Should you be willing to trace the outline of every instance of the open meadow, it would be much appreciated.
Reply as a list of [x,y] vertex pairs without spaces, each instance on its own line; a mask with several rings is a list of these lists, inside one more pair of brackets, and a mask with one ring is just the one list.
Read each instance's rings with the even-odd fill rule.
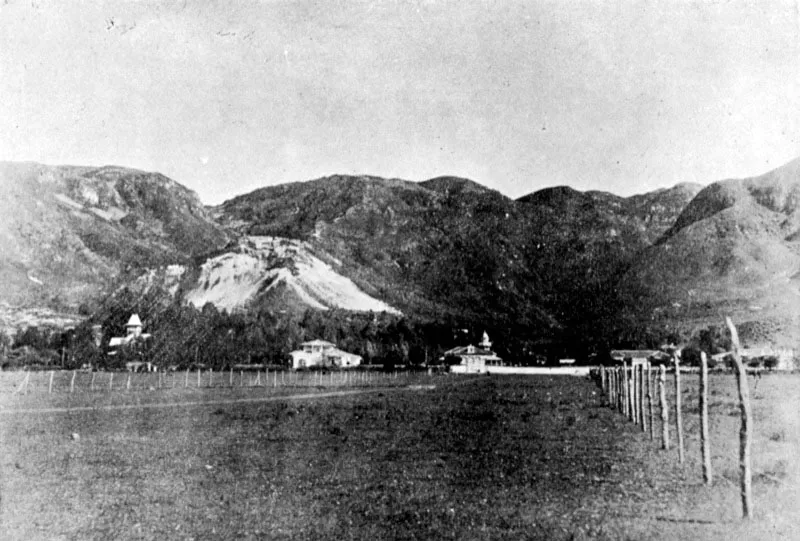
[[712,375],[710,389],[714,485],[703,487],[700,467],[696,384],[691,376],[684,377],[684,416],[687,439],[687,463],[678,465],[676,450],[664,451],[644,432],[607,406],[602,392],[590,379],[566,376],[483,376],[421,375],[412,380],[386,379],[369,385],[327,386],[323,378],[302,387],[186,388],[154,385],[115,392],[102,389],[70,395],[62,391],[0,396],[1,540],[111,539],[494,539],[800,539],[795,520],[800,514],[800,471],[796,458],[800,445],[800,376],[771,374],[750,383],[755,416],[754,465],[755,519],[742,522],[738,491],[738,413],[733,375]]

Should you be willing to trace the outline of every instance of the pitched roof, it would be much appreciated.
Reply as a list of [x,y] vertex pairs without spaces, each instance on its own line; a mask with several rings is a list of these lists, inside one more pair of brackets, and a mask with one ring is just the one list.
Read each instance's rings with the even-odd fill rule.
[[138,315],[138,314],[133,313],[135,314],[132,314],[126,325],[126,327],[134,326],[138,326],[141,327],[142,323]]
[[651,357],[661,352],[654,350],[611,350],[610,355],[612,358],[625,359],[629,358],[634,359],[646,359]]
[[443,356],[462,356],[466,355],[487,356],[497,356],[491,350],[485,349],[469,345],[471,346],[463,346],[454,348],[445,352]]

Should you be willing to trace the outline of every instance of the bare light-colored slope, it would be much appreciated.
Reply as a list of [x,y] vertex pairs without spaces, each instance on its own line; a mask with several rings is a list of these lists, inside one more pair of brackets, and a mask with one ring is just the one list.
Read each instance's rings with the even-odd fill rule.
[[307,242],[266,236],[250,236],[242,239],[238,249],[207,260],[201,267],[196,282],[186,290],[185,299],[199,308],[210,302],[219,308],[230,310],[243,309],[255,303],[274,302],[288,293],[302,306],[322,310],[337,308],[348,310],[399,313],[396,309],[364,292],[351,280],[338,273],[332,266],[313,254]]

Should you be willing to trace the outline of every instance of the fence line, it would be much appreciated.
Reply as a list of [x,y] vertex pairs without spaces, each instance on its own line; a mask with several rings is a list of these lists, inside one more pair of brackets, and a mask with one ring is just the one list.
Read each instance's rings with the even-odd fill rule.
[[[394,371],[388,372],[372,370],[315,371],[261,370],[246,373],[241,369],[237,377],[230,371],[227,378],[210,369],[204,375],[201,369],[169,372],[161,372],[67,371],[21,371],[0,372],[0,394],[22,395],[35,393],[58,394],[93,393],[150,390],[168,390],[177,388],[179,379],[183,379],[183,389],[194,389],[310,387],[335,387],[398,386],[427,376],[427,372]],[[118,377],[124,373],[124,378]]]
[[[655,425],[653,393],[657,384],[661,423],[661,448],[667,452],[670,448],[669,425],[669,406],[666,394],[666,366],[662,364],[655,375],[649,362],[638,364],[623,361],[622,365],[608,369],[604,366],[591,373],[602,389],[602,394],[611,409],[619,411],[622,415],[646,432],[648,419],[645,413],[645,396],[649,413],[650,441],[654,440]],[[725,321],[731,336],[741,419],[739,436],[740,490],[743,519],[749,519],[753,512],[751,455],[752,417],[746,368],[741,358],[738,334],[730,318],[726,316]],[[706,486],[710,486],[713,480],[709,434],[708,405],[708,362],[706,354],[702,352],[699,372],[699,390],[700,444],[703,480]],[[674,371],[675,413],[678,459],[680,464],[685,464],[685,445],[684,441],[681,366],[679,357],[673,352],[672,363]]]

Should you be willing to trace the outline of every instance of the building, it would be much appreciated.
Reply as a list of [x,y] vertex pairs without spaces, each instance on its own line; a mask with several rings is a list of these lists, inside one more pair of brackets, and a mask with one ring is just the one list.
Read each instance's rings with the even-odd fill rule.
[[665,356],[669,359],[669,355],[657,350],[610,350],[610,358],[617,363],[630,362],[634,365],[644,364],[649,360],[653,360],[660,361]]
[[316,367],[341,368],[349,368],[359,366],[362,362],[362,357],[358,355],[346,352],[336,348],[336,344],[323,340],[312,340],[301,344],[302,349],[293,351],[290,354],[292,361],[292,368],[295,370]]
[[139,314],[133,314],[128,321],[126,325],[126,336],[122,337],[112,337],[109,342],[109,355],[116,355],[119,348],[143,342],[151,338],[152,334],[142,333],[143,325],[138,315]]
[[487,373],[490,367],[497,366],[502,366],[502,359],[496,355],[493,351],[471,345],[454,348],[445,352],[442,360],[458,360],[457,364],[452,364],[450,368],[451,372],[456,373]]

